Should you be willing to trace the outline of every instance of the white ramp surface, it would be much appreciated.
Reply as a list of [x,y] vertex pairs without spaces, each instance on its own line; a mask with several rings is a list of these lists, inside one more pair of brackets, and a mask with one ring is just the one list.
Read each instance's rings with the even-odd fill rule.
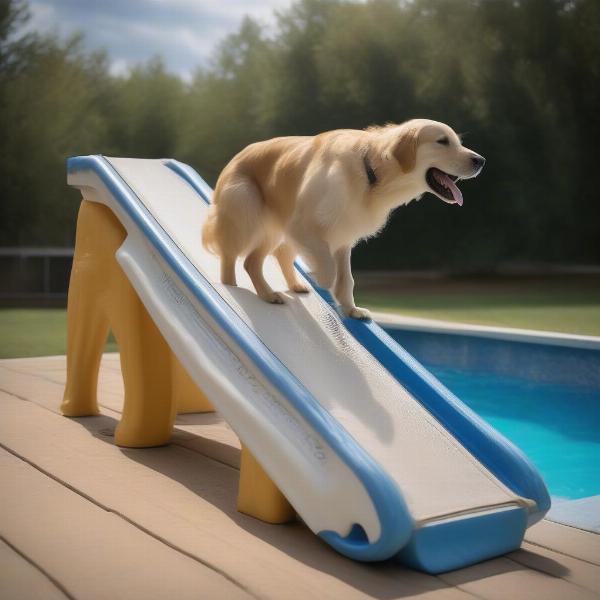
[[[417,524],[509,505],[526,506],[532,502],[515,495],[473,456],[348,333],[334,311],[314,292],[307,295],[286,294],[286,305],[270,305],[258,298],[247,275],[239,263],[237,271],[238,288],[219,283],[219,260],[201,246],[200,233],[209,208],[188,183],[159,161],[110,158],[110,162],[173,241],[196,268],[214,287],[226,303],[233,308],[269,349],[343,427],[346,431],[389,475],[400,489]],[[265,277],[276,291],[288,289],[275,261],[270,257],[265,264]]]

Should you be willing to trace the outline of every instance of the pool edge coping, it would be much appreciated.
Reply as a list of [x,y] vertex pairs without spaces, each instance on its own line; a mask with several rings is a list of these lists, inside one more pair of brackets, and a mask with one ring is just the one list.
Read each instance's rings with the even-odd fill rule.
[[552,522],[597,535],[600,535],[600,519],[596,516],[598,507],[600,507],[600,494],[596,494],[591,496],[569,500],[558,500],[553,497],[551,509],[544,518]]
[[542,330],[535,330],[515,328],[507,328],[417,317],[408,316],[396,313],[372,311],[372,318],[383,327],[399,329],[456,335],[464,335],[514,341],[525,343],[533,343],[596,350],[600,350],[600,336],[592,336],[562,333]]

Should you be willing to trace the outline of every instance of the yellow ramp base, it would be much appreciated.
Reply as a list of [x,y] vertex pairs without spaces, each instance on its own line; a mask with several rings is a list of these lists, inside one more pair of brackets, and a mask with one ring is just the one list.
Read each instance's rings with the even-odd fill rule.
[[[110,329],[114,333],[120,353],[125,392],[123,415],[115,433],[115,441],[120,446],[134,448],[157,446],[169,443],[176,413],[205,412],[215,411],[212,404],[192,380],[165,341],[115,258],[115,254],[125,239],[126,231],[108,207],[83,199],[78,216],[76,242],[68,298],[67,380],[61,410],[65,416],[76,417],[98,414],[97,385],[101,355]],[[283,495],[248,451],[243,449],[238,504],[240,511],[270,523],[280,523],[294,518],[295,513]]]

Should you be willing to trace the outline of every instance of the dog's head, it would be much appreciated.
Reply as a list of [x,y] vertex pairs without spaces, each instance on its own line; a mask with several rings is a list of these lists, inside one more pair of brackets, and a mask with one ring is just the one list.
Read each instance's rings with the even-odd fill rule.
[[463,204],[463,196],[455,182],[459,180],[477,176],[482,170],[485,160],[482,156],[463,146],[459,137],[447,124],[423,119],[415,119],[399,125],[392,141],[391,155],[398,161],[402,174],[409,174],[418,184],[422,184],[421,193],[429,191],[447,203]]

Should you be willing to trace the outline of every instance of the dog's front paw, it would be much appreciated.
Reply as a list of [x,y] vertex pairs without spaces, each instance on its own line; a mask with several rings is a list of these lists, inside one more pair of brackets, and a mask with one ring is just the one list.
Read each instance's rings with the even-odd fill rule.
[[361,320],[369,320],[372,318],[369,310],[364,308],[354,306],[344,310],[345,314],[349,317]]

